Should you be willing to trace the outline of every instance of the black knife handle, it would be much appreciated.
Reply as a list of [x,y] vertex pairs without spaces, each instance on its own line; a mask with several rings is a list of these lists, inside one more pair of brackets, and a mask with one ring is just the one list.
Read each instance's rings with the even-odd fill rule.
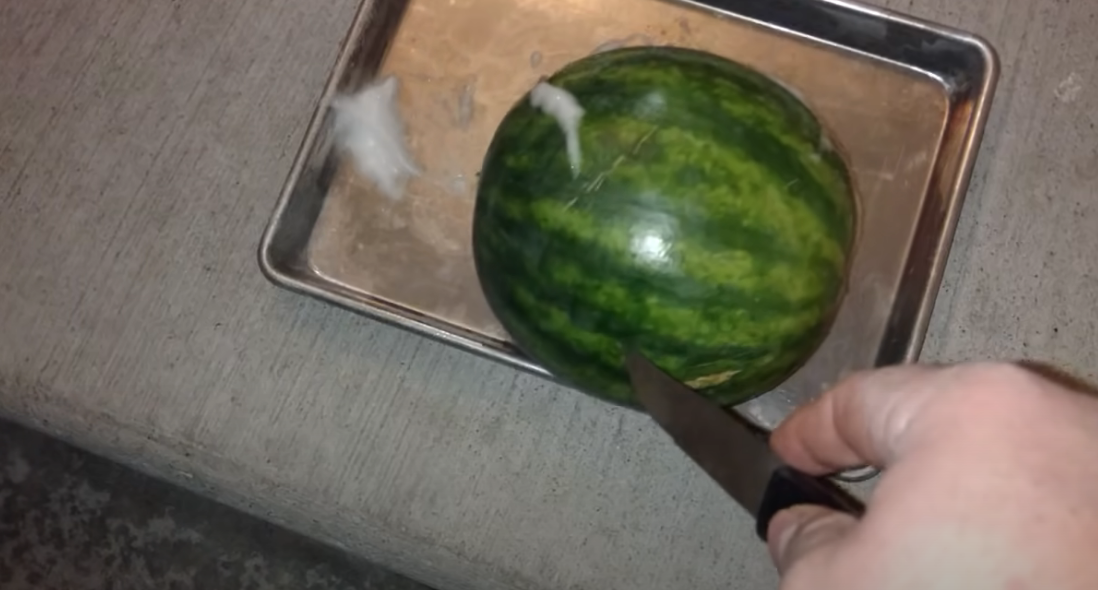
[[770,521],[777,512],[796,505],[810,504],[823,506],[859,517],[864,513],[864,506],[860,501],[840,487],[829,480],[811,476],[787,466],[781,466],[773,472],[769,481],[757,514],[756,531],[759,537],[765,542]]

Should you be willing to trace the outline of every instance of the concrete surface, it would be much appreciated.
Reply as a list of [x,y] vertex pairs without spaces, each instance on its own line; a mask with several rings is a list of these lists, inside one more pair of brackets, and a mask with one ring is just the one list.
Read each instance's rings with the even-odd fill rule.
[[115,463],[0,419],[0,588],[7,590],[415,590],[428,590],[412,581],[275,526],[163,482],[157,481]]
[[[256,269],[255,247],[352,12],[355,0],[46,0],[2,3],[0,18],[0,413],[393,568],[440,588],[617,589],[774,587],[776,579],[746,516],[642,418],[480,359],[273,288]],[[1098,5],[1091,0],[889,0],[886,5],[978,32],[999,47],[1004,75],[923,358],[1025,357],[1049,362],[1087,378],[1098,378],[1098,318],[1092,310],[1098,291],[1098,145],[1095,128],[1098,118]]]

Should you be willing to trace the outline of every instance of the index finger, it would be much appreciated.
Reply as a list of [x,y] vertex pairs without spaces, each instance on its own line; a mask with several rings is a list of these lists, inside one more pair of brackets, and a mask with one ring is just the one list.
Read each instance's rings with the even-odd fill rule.
[[945,368],[925,365],[900,365],[858,373],[846,378],[815,401],[796,410],[772,434],[770,439],[773,449],[791,466],[813,474],[820,475],[866,465],[882,468],[892,462],[908,436],[911,425],[924,411],[927,403],[939,389],[932,384]]

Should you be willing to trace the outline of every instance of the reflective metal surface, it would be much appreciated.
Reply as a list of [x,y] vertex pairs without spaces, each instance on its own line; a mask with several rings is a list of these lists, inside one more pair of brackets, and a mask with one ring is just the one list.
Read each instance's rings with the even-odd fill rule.
[[865,504],[846,490],[823,478],[809,475],[785,464],[770,448],[765,435],[738,416],[726,411],[715,403],[664,373],[640,353],[632,352],[625,359],[634,391],[647,412],[685,453],[727,493],[755,517],[757,534],[766,541],[770,523],[775,514],[789,507],[806,504],[826,507],[860,517],[864,514]]
[[[366,0],[353,24],[260,247],[260,266],[273,282],[544,376],[544,371],[514,350],[485,304],[474,273],[469,247],[477,170],[491,136],[506,110],[544,75],[599,48],[625,44],[671,44],[713,51],[771,74],[802,96],[832,131],[849,160],[861,201],[860,232],[848,294],[830,336],[807,365],[778,389],[738,408],[750,421],[771,429],[794,408],[851,371],[918,358],[998,72],[996,56],[984,42],[963,33],[853,4],[818,0],[715,0],[692,2],[657,0]],[[410,184],[402,200],[388,201],[331,152],[329,101],[335,92],[352,92],[379,73],[396,75],[400,82],[400,105],[414,156],[427,173]]]
[[756,516],[773,472],[783,463],[771,449],[764,436],[752,430],[748,425],[664,373],[647,359],[638,354],[633,354],[626,360],[634,390],[647,412],[685,453],[745,509]]

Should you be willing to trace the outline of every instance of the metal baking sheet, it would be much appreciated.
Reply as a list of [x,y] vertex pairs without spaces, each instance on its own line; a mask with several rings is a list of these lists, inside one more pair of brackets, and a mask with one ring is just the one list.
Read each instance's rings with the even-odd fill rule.
[[[262,271],[275,283],[550,378],[544,370],[514,349],[482,298],[470,253],[471,221],[480,160],[502,115],[541,77],[588,53],[620,45],[669,44],[707,50],[754,67],[780,80],[804,98],[845,147],[861,199],[862,227],[849,291],[829,338],[804,368],[777,389],[737,409],[761,427],[772,428],[793,409],[848,372],[874,366],[915,360],[919,354],[998,74],[997,56],[985,41],[963,32],[857,4],[820,0],[365,0],[359,9],[263,238],[259,254]],[[413,154],[424,171],[396,202],[382,195],[332,149],[329,101],[385,74],[399,79],[399,104]]]

